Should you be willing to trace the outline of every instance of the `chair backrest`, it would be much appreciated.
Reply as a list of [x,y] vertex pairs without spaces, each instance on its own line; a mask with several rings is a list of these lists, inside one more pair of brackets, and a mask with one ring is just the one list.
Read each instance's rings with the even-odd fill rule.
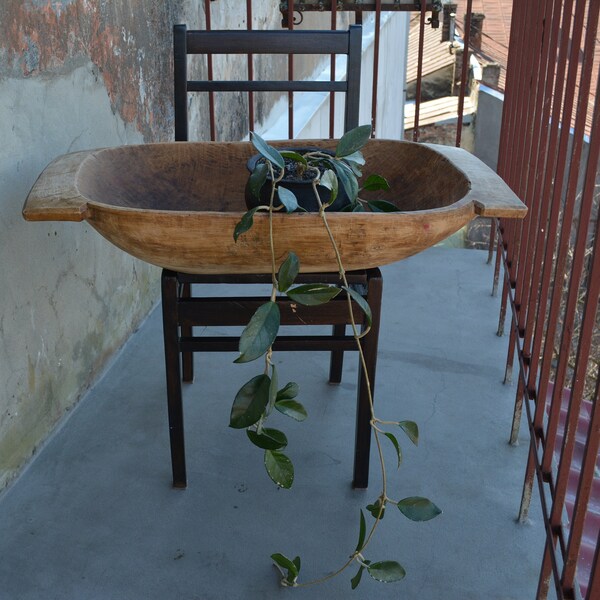
[[[188,92],[261,92],[325,91],[345,93],[344,131],[358,126],[359,110],[362,31],[361,25],[353,25],[346,31],[330,31],[326,30],[304,31],[219,30],[209,31],[187,30],[186,25],[174,25],[174,81],[175,141],[188,141]],[[347,55],[347,72],[345,81],[306,81],[302,80],[256,81],[242,81],[188,80],[187,56],[193,54],[283,54],[287,55],[302,54]]]

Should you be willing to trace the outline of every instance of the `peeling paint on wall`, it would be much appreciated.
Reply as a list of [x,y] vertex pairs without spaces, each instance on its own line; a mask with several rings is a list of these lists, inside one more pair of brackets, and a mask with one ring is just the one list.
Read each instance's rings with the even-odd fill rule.
[[112,2],[104,0],[66,0],[60,1],[26,0],[4,0],[0,6],[0,78],[23,78],[48,77],[63,74],[91,60],[98,70],[106,88],[113,109],[125,122],[134,124],[148,142],[170,138],[173,117],[172,106],[171,31],[180,3],[155,0],[123,0]]

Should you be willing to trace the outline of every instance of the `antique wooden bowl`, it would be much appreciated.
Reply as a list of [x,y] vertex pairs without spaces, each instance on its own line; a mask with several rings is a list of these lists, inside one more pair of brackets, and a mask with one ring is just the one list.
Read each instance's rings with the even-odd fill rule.
[[[102,235],[123,250],[149,263],[187,273],[258,273],[271,271],[267,213],[256,213],[254,227],[234,243],[233,230],[245,211],[244,190],[248,174],[245,163],[256,150],[247,142],[168,143],[124,146],[73,153],[59,157],[42,172],[24,204],[23,215],[29,221],[86,221]],[[524,218],[527,209],[496,174],[467,151],[451,147],[389,140],[370,140],[363,150],[367,163],[363,176],[377,172],[389,181],[392,191],[372,193],[369,198],[383,198],[397,205],[402,211],[391,213],[328,213],[328,221],[347,270],[385,265],[414,254],[448,237],[477,215]],[[291,249],[299,256],[302,272],[338,271],[337,261],[318,213],[276,214],[272,217],[277,265],[281,263]],[[335,140],[289,140],[272,144],[286,147],[313,146],[335,149]]]

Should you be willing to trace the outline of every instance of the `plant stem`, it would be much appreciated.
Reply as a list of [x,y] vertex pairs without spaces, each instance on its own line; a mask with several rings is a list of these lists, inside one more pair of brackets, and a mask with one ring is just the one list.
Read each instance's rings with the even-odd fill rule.
[[[352,306],[351,296],[347,292],[348,308],[352,329],[365,379],[367,390],[367,394],[371,415],[371,427],[374,433],[382,476],[382,491],[379,497],[381,504],[379,512],[363,545],[336,571],[324,577],[301,584],[297,584],[298,588],[322,583],[337,576],[350,566],[370,543],[381,520],[387,500],[387,477],[384,457],[379,434],[380,430],[375,426],[376,418],[374,412],[374,402],[365,358],[360,340],[361,336],[358,332]],[[336,256],[340,276],[345,287],[349,289],[349,285],[339,250],[325,214],[325,207],[320,198],[317,188],[318,180],[313,180],[312,185],[319,207],[319,214],[322,219]]]

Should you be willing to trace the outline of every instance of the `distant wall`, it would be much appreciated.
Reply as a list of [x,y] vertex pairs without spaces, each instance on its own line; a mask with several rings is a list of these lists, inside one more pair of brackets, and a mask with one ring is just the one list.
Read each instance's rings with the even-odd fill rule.
[[474,153],[480,159],[491,168],[495,170],[497,166],[502,118],[504,95],[482,84],[479,89],[475,128]]

